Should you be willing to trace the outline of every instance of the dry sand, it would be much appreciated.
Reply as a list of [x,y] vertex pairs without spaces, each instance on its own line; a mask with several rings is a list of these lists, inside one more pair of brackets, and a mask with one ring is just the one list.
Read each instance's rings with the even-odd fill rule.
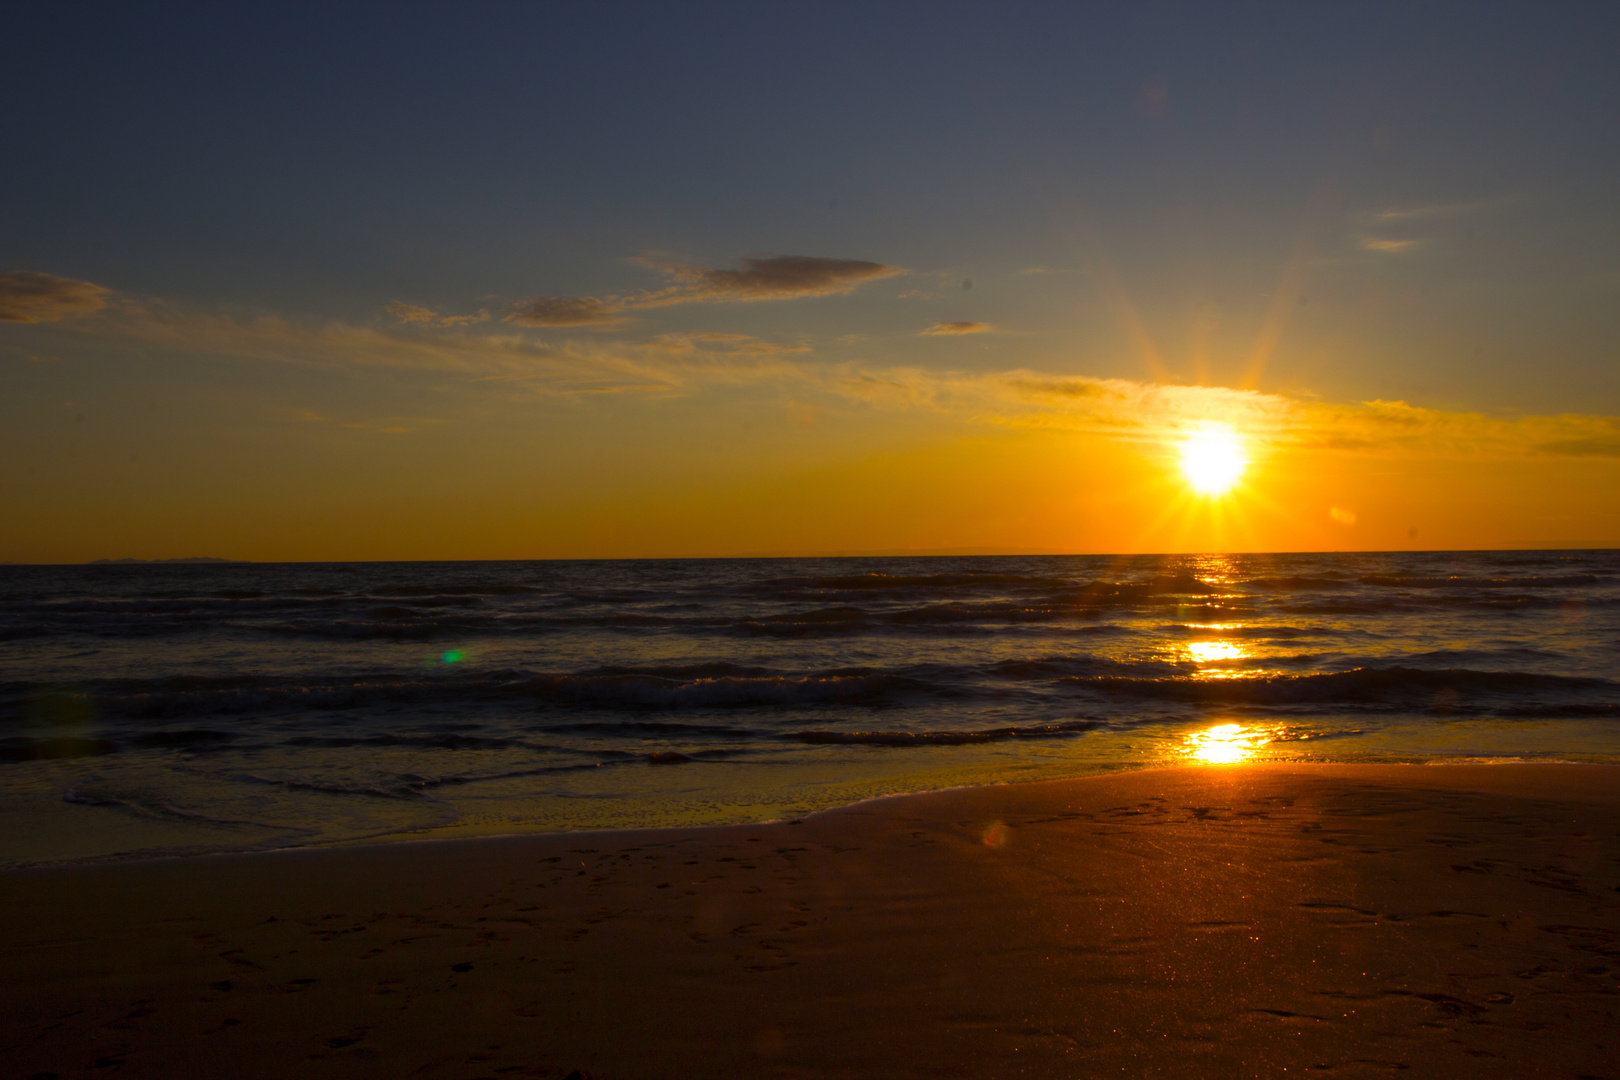
[[1601,766],[1253,766],[1172,769],[1049,783],[960,790],[867,803],[790,824],[700,830],[531,836],[225,857],[13,874],[3,877],[0,1072],[7,1076],[559,1078],[574,1070],[605,1080],[726,1077],[1285,1076],[1620,1077],[1620,769]]

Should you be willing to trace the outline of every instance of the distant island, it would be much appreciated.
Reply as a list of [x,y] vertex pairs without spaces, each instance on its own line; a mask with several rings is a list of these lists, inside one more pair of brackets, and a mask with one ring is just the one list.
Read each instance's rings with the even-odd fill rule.
[[245,560],[239,560],[211,557],[187,557],[185,558],[153,559],[123,558],[113,559],[106,558],[91,560],[91,565],[111,564],[115,565],[134,564],[174,564],[179,563],[190,564],[237,563]]

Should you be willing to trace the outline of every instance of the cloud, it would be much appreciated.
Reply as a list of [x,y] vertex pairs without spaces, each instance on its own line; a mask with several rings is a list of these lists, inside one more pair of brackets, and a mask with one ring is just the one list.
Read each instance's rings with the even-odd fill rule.
[[[64,324],[66,332],[190,354],[314,367],[414,371],[435,377],[442,387],[487,385],[550,397],[627,394],[645,397],[686,396],[730,388],[782,396],[805,404],[927,412],[956,423],[1099,433],[1158,454],[1208,421],[1230,423],[1260,452],[1327,453],[1390,458],[1475,459],[1620,458],[1620,417],[1584,414],[1504,417],[1429,409],[1399,401],[1332,402],[1261,391],[1098,378],[1070,371],[967,372],[823,362],[804,344],[766,342],[747,335],[712,331],[663,334],[636,343],[589,336],[557,343],[538,342],[516,330],[443,326],[417,321],[390,328],[335,323],[309,324],[271,317],[241,319],[169,305],[123,301],[108,305],[97,317]],[[421,417],[387,417],[365,426],[391,434],[426,423]]]
[[663,274],[669,282],[664,288],[608,297],[540,297],[514,304],[503,317],[510,323],[539,327],[574,327],[620,323],[623,312],[692,303],[772,301],[849,293],[862,284],[908,273],[903,269],[869,261],[798,256],[744,257],[738,269],[712,269],[639,257],[630,261]]
[[506,321],[521,325],[540,327],[570,327],[612,325],[623,321],[619,314],[628,305],[622,300],[587,297],[570,298],[538,297],[509,307],[504,316]]
[[1231,425],[1262,451],[1349,454],[1390,458],[1525,459],[1550,457],[1620,457],[1620,418],[1595,415],[1523,416],[1509,418],[1427,409],[1397,401],[1334,403],[1251,390],[1139,382],[1023,370],[978,374],[909,369],[874,370],[846,368],[824,372],[819,381],[825,390],[869,406],[888,409],[925,409],[971,423],[1097,433],[1140,445],[1151,452],[1174,445],[1185,433],[1213,420]]
[[727,352],[740,355],[767,356],[810,352],[809,346],[792,346],[762,341],[748,335],[712,332],[689,332],[659,335],[651,340],[640,344],[640,348],[674,354],[684,354],[703,350]]
[[1463,201],[1452,203],[1389,207],[1371,212],[1370,216],[1377,221],[1404,221],[1453,217],[1508,208],[1523,201],[1523,196],[1509,195],[1500,197]]
[[489,318],[488,312],[483,309],[472,315],[443,315],[424,307],[397,301],[386,306],[386,310],[402,322],[436,326],[460,326],[485,321]]
[[668,276],[675,284],[663,291],[646,295],[633,305],[642,307],[694,302],[779,300],[848,293],[865,283],[905,274],[903,269],[869,261],[798,256],[766,256],[741,258],[742,269],[712,269],[662,262],[645,257],[631,260]]
[[140,343],[179,353],[327,368],[377,368],[445,376],[464,381],[519,384],[528,392],[552,395],[635,393],[666,395],[689,393],[708,385],[733,385],[773,378],[786,381],[797,377],[787,355],[808,352],[805,346],[767,342],[746,335],[717,333],[668,334],[640,342],[539,342],[517,331],[446,327],[419,321],[389,328],[338,323],[309,324],[273,317],[242,319],[170,305],[125,303],[112,307],[102,317],[73,325],[74,331],[105,339]]
[[959,321],[955,322],[940,322],[920,332],[924,336],[945,336],[975,334],[989,332],[992,328],[989,323],[969,321]]
[[0,321],[22,323],[52,322],[89,314],[104,308],[110,290],[89,282],[58,277],[42,273],[16,271],[0,273]]
[[1367,237],[1362,239],[1362,247],[1368,250],[1381,252],[1392,253],[1404,251],[1416,246],[1417,240],[1398,240]]
[[1560,456],[1620,458],[1620,423],[1611,422],[1611,432],[1594,431],[1588,437],[1557,440],[1540,444],[1535,448],[1543,453]]

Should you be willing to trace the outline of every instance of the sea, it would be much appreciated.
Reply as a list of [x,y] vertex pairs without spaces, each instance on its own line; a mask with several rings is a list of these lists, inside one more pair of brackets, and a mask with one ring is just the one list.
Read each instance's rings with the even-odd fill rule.
[[871,798],[957,786],[1024,782],[1155,767],[1224,768],[1237,761],[1444,763],[1533,761],[1620,762],[1620,550],[1488,552],[363,563],[178,563],[0,566],[0,866],[19,867],[536,831],[596,830],[783,820]]

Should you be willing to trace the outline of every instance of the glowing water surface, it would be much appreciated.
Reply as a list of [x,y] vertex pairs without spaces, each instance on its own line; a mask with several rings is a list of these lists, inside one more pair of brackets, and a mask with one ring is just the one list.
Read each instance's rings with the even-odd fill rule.
[[0,567],[0,865],[496,832],[723,823],[788,817],[873,797],[959,785],[1054,779],[1120,769],[1278,761],[1620,760],[1620,551],[1099,557],[994,557],[60,567]]

